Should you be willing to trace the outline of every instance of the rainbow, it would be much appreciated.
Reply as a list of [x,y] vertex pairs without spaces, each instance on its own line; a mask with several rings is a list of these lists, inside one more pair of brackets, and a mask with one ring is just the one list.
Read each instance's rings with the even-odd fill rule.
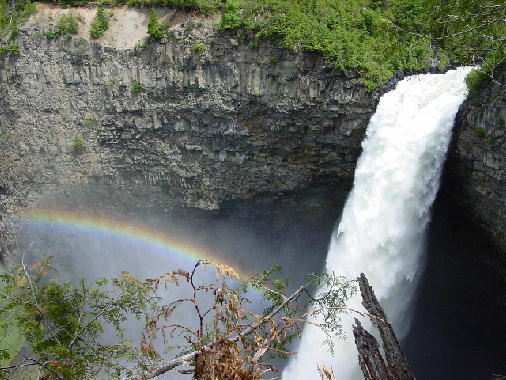
[[193,262],[200,260],[205,260],[217,264],[224,264],[234,268],[240,278],[245,279],[249,277],[248,271],[242,271],[227,263],[214,252],[174,235],[151,228],[146,227],[127,220],[122,220],[100,215],[93,215],[65,210],[35,208],[27,211],[17,219],[23,224],[32,225],[53,226],[71,229],[88,233],[99,233],[108,235],[112,238],[126,239],[134,242],[143,244],[160,249],[168,255],[174,254]]

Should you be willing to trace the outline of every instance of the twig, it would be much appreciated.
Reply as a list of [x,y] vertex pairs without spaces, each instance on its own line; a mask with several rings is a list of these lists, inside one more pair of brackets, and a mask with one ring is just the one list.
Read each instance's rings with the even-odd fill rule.
[[439,37],[434,38],[437,40],[441,40],[447,38],[455,37],[464,34],[468,33],[484,28],[484,27],[495,23],[501,21],[506,21],[506,17],[501,17],[483,23],[472,28],[470,27],[467,29],[463,31],[455,33],[448,35],[446,35]]
[[506,18],[501,17],[483,23],[474,27],[469,27],[465,30],[451,34],[447,34],[443,36],[437,37],[432,36],[425,34],[413,32],[404,29],[399,26],[390,20],[385,18],[386,21],[395,28],[405,33],[428,39],[435,40],[441,40],[458,36],[476,31],[494,23],[502,21],[506,21]]
[[23,363],[15,365],[12,365],[4,367],[0,367],[0,370],[7,370],[14,369],[31,366],[38,365],[40,364],[37,362],[33,362],[31,363]]
[[72,340],[69,344],[68,348],[70,349],[72,347],[79,336],[81,334],[93,323],[105,313],[116,301],[122,297],[125,293],[123,290],[122,292],[112,299],[107,305],[102,308],[102,310],[89,320],[83,328],[79,330],[76,330],[76,333]]
[[[163,374],[181,365],[189,365],[194,358],[200,353],[211,348],[210,346],[204,346],[199,350],[197,350],[174,359],[150,372],[146,373],[136,377],[125,378],[121,380],[146,380],[154,378]],[[302,285],[298,290],[293,293],[281,304],[276,307],[271,313],[246,329],[240,334],[230,340],[233,343],[237,342],[243,337],[249,335],[275,315],[281,311],[290,303],[296,300],[305,289]]]
[[261,288],[267,292],[274,294],[280,297],[285,301],[287,300],[287,297],[283,294],[279,292],[262,285],[262,286],[259,287]]
[[[31,358],[26,358],[26,356],[24,361],[16,365],[13,365],[4,367],[0,367],[0,370],[9,370],[27,367],[34,366],[39,366],[38,377],[39,380],[42,373],[42,370],[45,369],[49,371],[55,375],[59,380],[61,377],[60,375],[50,368],[48,366],[51,362],[49,361],[41,362],[35,359]],[[26,361],[30,361],[29,363],[25,363]]]
[[32,280],[25,263],[24,262],[24,258],[26,253],[32,246],[33,242],[31,242],[29,246],[22,255],[21,262],[23,269],[24,275],[27,280],[29,284],[33,299],[37,310],[41,316],[48,330],[53,338],[57,343],[61,345],[61,343],[46,316],[38,302],[37,295],[35,290],[35,286],[32,281]]

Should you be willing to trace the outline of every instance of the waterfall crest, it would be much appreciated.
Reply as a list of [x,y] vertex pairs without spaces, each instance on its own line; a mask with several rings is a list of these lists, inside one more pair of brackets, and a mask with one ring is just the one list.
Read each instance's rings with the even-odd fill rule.
[[[466,67],[450,71],[445,74],[427,74],[411,76],[399,82],[395,89],[383,96],[368,126],[366,138],[362,144],[363,152],[357,164],[353,189],[348,198],[337,230],[333,234],[327,256],[326,271],[354,278],[364,271],[401,339],[408,328],[408,310],[422,264],[424,235],[430,216],[430,208],[435,198],[455,116],[466,95],[465,77],[471,68]],[[327,347],[321,345],[325,338],[319,329],[311,325],[305,327],[298,350],[283,372],[283,380],[305,380],[317,377],[316,363],[332,366],[338,380],[348,380],[360,378],[356,351],[351,332],[351,323],[356,314],[343,317],[344,330],[348,339],[335,341],[335,356],[330,356]],[[362,310],[358,296],[349,301],[349,307]]]

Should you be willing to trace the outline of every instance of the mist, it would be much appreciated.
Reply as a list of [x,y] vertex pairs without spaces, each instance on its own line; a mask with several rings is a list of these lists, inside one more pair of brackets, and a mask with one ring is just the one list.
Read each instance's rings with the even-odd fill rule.
[[[174,237],[187,243],[199,251],[215,253],[217,262],[225,263],[233,267],[241,274],[248,275],[261,272],[276,263],[283,267],[282,276],[290,279],[289,289],[297,287],[306,280],[307,272],[321,272],[336,215],[339,211],[341,197],[330,197],[327,188],[315,186],[300,193],[284,196],[264,208],[265,198],[226,203],[222,211],[179,210],[168,212],[150,207],[128,207],[119,199],[114,203],[107,197],[97,197],[96,188],[88,192],[86,187],[75,189],[64,189],[65,198],[62,202],[62,193],[43,198],[35,208],[63,209],[77,217],[94,217],[118,225],[139,226],[161,235]],[[20,218],[17,232],[18,256],[25,253],[25,260],[32,261],[50,256],[61,280],[77,281],[81,277],[90,282],[100,278],[112,279],[119,276],[125,270],[140,279],[153,278],[176,269],[191,270],[197,261],[169,248],[135,238],[133,230],[123,235],[98,228],[88,228],[70,223],[53,223],[43,220],[33,220]],[[196,327],[199,323],[192,307],[182,307],[173,315],[172,322]],[[163,293],[165,302],[189,296],[189,286],[172,286],[168,292]],[[127,324],[127,337],[137,343],[143,328],[143,322],[130,319]],[[199,271],[196,280],[201,284],[206,284],[214,279],[214,271]],[[260,313],[264,306],[257,294],[249,294],[253,301],[250,310]],[[182,379],[190,377],[173,371],[160,378]],[[103,338],[106,342],[113,342],[113,329],[107,329]],[[169,345],[184,344],[182,340],[173,339]],[[167,345],[160,341],[158,348],[162,349]],[[277,362],[281,369],[285,362]]]
[[[316,183],[300,192],[281,194],[276,198],[261,196],[251,199],[226,202],[219,211],[205,211],[190,209],[167,211],[145,200],[134,205],[117,195],[113,199],[98,188],[87,187],[63,189],[61,194],[53,194],[41,200],[36,207],[57,209],[61,208],[88,215],[103,215],[115,220],[126,221],[175,236],[216,253],[227,263],[249,273],[256,273],[269,267],[274,260],[284,268],[283,274],[290,279],[290,289],[303,282],[307,272],[322,272],[332,233],[340,219],[347,191],[336,192],[335,187]],[[497,266],[480,267],[480,276],[469,276],[467,268],[476,266],[475,252],[493,252],[477,231],[463,221],[455,226],[460,217],[448,212],[450,194],[434,204],[434,217],[428,232],[427,274],[422,279],[412,306],[414,318],[410,332],[401,343],[418,379],[425,380],[456,378],[467,380],[486,378],[493,372],[502,373],[506,371],[500,353],[506,351],[505,329],[499,302],[475,294],[481,289],[504,289],[504,285],[498,284]],[[178,268],[187,269],[193,267],[194,261],[138,241],[115,237],[104,233],[88,233],[83,230],[20,222],[18,232],[18,253],[23,252],[31,244],[29,253],[33,259],[51,254],[63,280],[84,277],[89,281],[99,278],[114,278],[125,270],[141,279],[150,278]],[[458,284],[465,284],[464,293],[473,290],[478,309],[497,310],[495,314],[483,313],[477,318],[476,313],[468,313],[467,302],[457,290]],[[133,341],[138,341],[142,323],[132,321],[129,325],[129,335]],[[187,309],[181,309],[174,317],[188,322],[194,313]],[[172,370],[160,379],[189,379],[191,375],[182,375]],[[466,241],[472,241],[478,246],[464,249],[470,254],[462,255]],[[184,291],[174,287],[172,298],[180,297]],[[203,283],[214,275],[209,272],[209,277],[198,277]],[[458,362],[465,357],[466,364],[450,365]],[[277,362],[278,368],[282,370],[286,362]],[[253,307],[258,311],[261,306],[258,302]]]

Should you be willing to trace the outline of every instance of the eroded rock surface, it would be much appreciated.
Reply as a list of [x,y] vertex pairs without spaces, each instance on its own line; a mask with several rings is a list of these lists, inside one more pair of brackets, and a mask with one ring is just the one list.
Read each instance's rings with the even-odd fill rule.
[[451,190],[453,200],[458,205],[465,217],[481,226],[493,241],[502,251],[506,252],[506,64],[497,70],[499,74],[496,81],[486,80],[474,91],[470,95],[461,108],[457,116],[452,145],[449,154],[446,173]]
[[[77,207],[67,193],[82,187],[93,188],[105,207],[116,202],[142,207],[147,206],[167,210],[179,207],[217,209],[224,200],[248,198],[260,194],[275,194],[303,188],[313,181],[330,182],[342,191],[350,188],[354,169],[367,123],[377,104],[379,92],[369,93],[351,78],[339,77],[318,55],[298,54],[267,45],[252,46],[238,41],[235,35],[217,32],[214,20],[197,18],[188,14],[165,14],[170,26],[170,38],[161,42],[145,39],[135,47],[112,46],[115,42],[104,37],[104,41],[91,42],[82,37],[50,39],[43,34],[58,15],[49,17],[46,10],[39,19],[31,20],[16,41],[22,50],[19,57],[0,56],[0,145],[1,153],[0,182],[2,249],[6,249],[12,240],[12,217],[28,206],[45,206],[50,198],[57,207]],[[145,12],[132,9],[115,13],[111,26],[133,16],[129,12],[141,12],[139,27],[145,22]],[[84,153],[75,152],[74,139],[82,137],[85,147]],[[80,27],[86,29],[91,19],[87,12]]]

